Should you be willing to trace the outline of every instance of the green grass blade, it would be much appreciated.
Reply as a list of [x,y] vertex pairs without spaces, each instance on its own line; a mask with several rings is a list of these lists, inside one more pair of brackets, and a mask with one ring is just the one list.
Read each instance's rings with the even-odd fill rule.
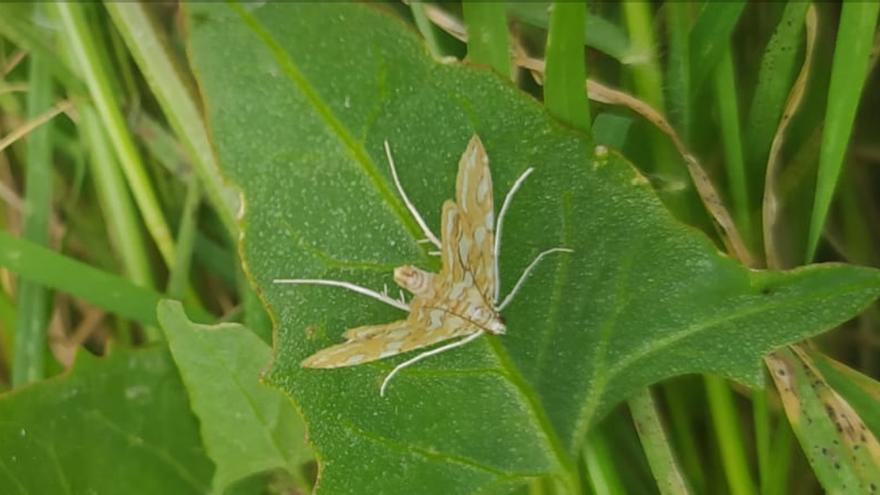
[[723,54],[729,48],[732,33],[745,6],[745,1],[729,1],[727,2],[705,2],[698,18],[691,32],[690,39],[690,54],[692,83],[691,87],[694,92],[699,92]]
[[505,5],[501,2],[464,1],[462,6],[468,33],[468,57],[472,62],[489,66],[507,79],[511,76],[510,44],[506,18],[506,12]]
[[717,376],[708,375],[704,377],[710,409],[726,479],[732,494],[737,495],[747,495],[755,493],[755,487],[750,473],[744,445],[742,441],[743,437],[732,393],[725,380]]
[[122,34],[128,47],[158,100],[166,117],[186,149],[207,198],[212,204],[232,238],[237,238],[237,225],[235,221],[235,212],[238,207],[238,199],[231,190],[224,185],[201,112],[182,75],[177,68],[167,41],[146,12],[146,5],[139,3],[104,2],[117,28]]
[[429,50],[435,55],[442,56],[444,52],[438,40],[434,25],[430,21],[427,16],[423,2],[413,1],[408,3],[417,29],[421,34]]
[[814,258],[832,200],[838,178],[842,169],[860,98],[865,85],[880,3],[876,2],[844,2],[842,7],[828,93],[826,116],[818,169],[816,188],[805,260],[810,263]]
[[85,138],[91,155],[90,164],[95,186],[105,219],[110,240],[121,259],[126,276],[137,285],[152,289],[154,283],[145,242],[138,217],[125,182],[112,153],[112,146],[108,141],[96,111],[91,105],[83,103],[77,106],[81,121],[80,129]]
[[762,191],[768,153],[792,83],[795,79],[800,47],[803,43],[804,21],[809,2],[788,2],[778,24],[763,53],[754,94],[750,107],[745,128],[746,162],[749,171],[747,178],[750,182],[750,192],[753,194]]
[[728,48],[723,54],[715,74],[715,90],[720,122],[722,142],[725,159],[725,169],[727,173],[729,196],[731,200],[734,218],[745,242],[749,245],[753,235],[751,216],[751,204],[746,179],[740,123],[737,87],[731,50]]
[[669,2],[664,6],[667,10],[667,40],[668,46],[666,79],[667,93],[667,111],[669,119],[673,125],[679,132],[685,143],[690,143],[692,120],[690,77],[690,55],[688,41],[690,29],[690,22],[689,13],[690,5],[684,2]]
[[655,31],[653,24],[653,16],[650,3],[641,1],[623,3],[622,7],[631,40],[631,48],[634,60],[631,66],[631,70],[636,91],[639,97],[661,113],[665,112],[665,102],[662,89],[662,75],[657,57]]
[[120,105],[112,90],[106,54],[101,51],[87,26],[82,4],[62,2],[57,5],[64,27],[68,47],[73,58],[80,66],[96,108],[116,152],[117,156],[145,223],[164,260],[170,267],[173,263],[175,250],[173,244],[172,237],[141,157],[136,147],[120,109]]
[[679,467],[671,446],[661,421],[650,389],[643,389],[628,401],[629,407],[646,456],[657,484],[658,489],[662,495],[683,495],[691,493],[683,473]]
[[598,495],[613,495],[626,493],[624,487],[610,451],[611,447],[601,429],[596,429],[589,436],[583,447],[583,456],[592,492]]
[[584,50],[584,20],[586,16],[586,4],[581,2],[555,2],[552,10],[546,50],[546,66],[544,90],[544,102],[550,113],[566,124],[586,132],[590,132],[590,109],[584,85],[586,73]]
[[[25,240],[17,238],[4,231],[0,231],[0,264],[23,278],[78,297],[108,311],[133,320],[145,325],[157,325],[157,320],[155,310],[157,303],[163,296],[152,290],[135,285],[121,277],[108,273]],[[200,322],[212,321],[213,317],[205,313],[187,309]]]
[[[47,352],[47,329],[51,300],[49,291],[41,284],[31,281],[22,281],[18,296],[18,318],[16,324],[15,352],[12,371],[12,385],[18,386],[44,378]],[[52,120],[30,132],[26,140],[25,208],[23,218],[23,237],[37,245],[46,246],[49,242],[49,218],[52,205],[52,151],[51,132]],[[27,114],[29,119],[39,116],[53,105],[52,83],[49,69],[50,61],[42,56],[34,54],[30,59],[29,74],[29,91],[27,97]]]
[[198,207],[201,200],[201,193],[198,181],[191,180],[188,186],[186,198],[177,235],[177,250],[174,267],[171,271],[167,289],[167,293],[170,297],[180,299],[184,297],[188,286],[192,257],[194,253],[195,237],[197,222]]
[[[588,11],[583,27],[585,44],[589,47],[599,51],[620,62],[627,63],[633,58],[630,48],[630,43],[626,32],[614,22]],[[547,30],[550,24],[548,12],[551,2],[522,2],[512,1],[507,3],[507,10],[510,15],[520,21]]]

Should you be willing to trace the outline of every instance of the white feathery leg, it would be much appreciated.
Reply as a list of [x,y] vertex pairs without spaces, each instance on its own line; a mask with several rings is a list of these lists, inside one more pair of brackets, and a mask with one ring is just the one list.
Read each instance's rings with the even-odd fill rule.
[[386,294],[380,293],[372,290],[349,282],[343,281],[324,279],[274,279],[272,283],[279,284],[308,285],[319,285],[332,286],[344,288],[360,294],[368,296],[409,313],[410,309],[408,304],[404,302],[390,297]]
[[495,230],[494,261],[495,282],[494,295],[494,301],[498,300],[500,296],[500,281],[499,264],[503,221],[514,195],[519,189],[524,181],[534,170],[531,166],[518,177],[511,188],[506,195],[497,219]]
[[427,238],[431,242],[438,248],[441,248],[441,242],[428,226],[406,194],[398,177],[388,141],[384,140],[384,145],[393,180],[398,191],[406,206]]
[[512,300],[515,295],[524,283],[532,271],[544,257],[550,254],[560,252],[570,253],[575,252],[571,249],[567,248],[553,248],[542,252],[529,264],[511,291],[497,307],[497,311],[502,311]]
[[459,347],[463,346],[481,336],[484,332],[482,329],[459,340],[422,353],[396,366],[385,378],[380,388],[380,396],[384,397],[387,386],[392,378],[403,369],[428,357]]

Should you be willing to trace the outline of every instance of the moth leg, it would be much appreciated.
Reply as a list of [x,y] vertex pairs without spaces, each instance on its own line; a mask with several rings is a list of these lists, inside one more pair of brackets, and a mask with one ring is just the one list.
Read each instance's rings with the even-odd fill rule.
[[541,252],[527,267],[511,291],[497,307],[497,311],[502,311],[512,300],[515,295],[524,283],[532,271],[545,256],[555,253],[573,253],[574,251],[568,248],[561,248],[557,247]]
[[391,379],[403,369],[426,358],[455,348],[463,346],[479,337],[484,333],[482,329],[459,340],[422,353],[396,366],[385,378],[380,388],[380,396],[384,397],[385,391]]
[[500,296],[500,275],[498,263],[499,263],[500,255],[503,221],[513,197],[527,177],[535,170],[531,166],[521,174],[516,180],[511,188],[506,195],[504,200],[496,222],[495,231],[494,260],[495,285],[494,290],[494,300],[497,301]]
[[404,311],[409,312],[410,308],[408,304],[402,301],[394,299],[386,294],[380,293],[372,290],[349,282],[343,281],[323,279],[274,279],[272,283],[277,284],[310,285],[320,285],[340,287],[375,299]]
[[398,177],[388,141],[386,140],[384,144],[387,158],[395,185],[406,206],[429,241],[439,248],[441,247],[440,241],[434,233],[430,229],[415,207],[411,202],[406,194]]

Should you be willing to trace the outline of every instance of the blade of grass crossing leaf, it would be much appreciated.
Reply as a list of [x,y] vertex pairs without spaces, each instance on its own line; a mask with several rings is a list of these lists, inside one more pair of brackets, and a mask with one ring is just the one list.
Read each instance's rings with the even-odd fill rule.
[[[769,268],[781,268],[785,266],[777,237],[781,221],[781,210],[785,203],[782,192],[782,165],[781,154],[786,133],[794,115],[801,106],[806,90],[814,59],[814,50],[817,32],[817,12],[815,6],[810,5],[806,13],[805,21],[806,41],[803,63],[785,102],[783,112],[772,139],[764,172],[762,209],[762,223],[763,239],[766,264]],[[798,161],[794,160],[785,168],[787,173],[799,170],[804,170],[804,166],[796,167]]]
[[68,47],[74,59],[80,66],[96,108],[116,152],[117,156],[145,223],[165,262],[171,267],[174,259],[174,249],[171,234],[139,153],[129,132],[127,124],[120,110],[120,105],[112,91],[106,54],[101,51],[86,23],[82,4],[64,2],[56,4],[63,22]]
[[732,33],[746,4],[742,1],[728,1],[724,2],[705,2],[695,24],[692,29],[689,39],[692,82],[691,86],[693,93],[699,93],[703,85],[714,69],[717,63],[721,60],[721,56],[729,47]]
[[662,113],[665,108],[665,103],[662,88],[662,75],[657,57],[655,31],[651,4],[643,1],[624,2],[621,6],[623,10],[631,42],[631,70],[636,90],[640,98]]
[[678,130],[685,143],[690,143],[691,124],[690,55],[688,41],[688,37],[690,30],[690,18],[689,13],[690,5],[686,2],[669,2],[664,5],[667,11],[666,20],[667,39],[668,46],[666,80],[667,92],[667,107],[669,119],[673,125]]
[[[636,96],[662,115],[666,113],[666,105],[662,87],[663,77],[657,55],[657,44],[651,4],[641,1],[621,3],[631,42],[631,62],[628,68],[631,72]],[[649,170],[674,180],[686,181],[680,160],[669,149],[663,136],[653,132],[650,137],[654,170]],[[693,221],[692,205],[688,204],[688,197],[681,194],[664,195],[664,200],[674,213],[687,221]]]
[[198,207],[201,200],[201,194],[199,183],[195,180],[190,180],[187,186],[187,193],[176,240],[177,250],[174,266],[170,274],[166,293],[172,298],[181,299],[186,292],[194,249]]
[[412,15],[417,28],[421,34],[428,48],[433,54],[439,56],[444,54],[438,42],[434,26],[429,20],[425,11],[425,7],[422,2],[412,1],[409,4]]
[[465,1],[462,4],[465,23],[469,34],[468,39],[468,58],[475,63],[490,66],[505,78],[511,78],[510,45],[505,6],[503,2]]
[[[591,12],[588,13],[583,26],[585,44],[623,63],[628,63],[634,56],[630,51],[630,44],[626,32],[613,22]],[[520,21],[547,30],[550,24],[549,18],[550,2],[513,2],[507,2],[507,12]]]
[[749,469],[739,420],[731,389],[723,379],[716,376],[708,375],[704,377],[712,420],[727,482],[733,495],[746,495],[755,493],[755,488]]
[[853,128],[854,119],[865,83],[873,44],[876,23],[880,9],[880,2],[844,2],[842,6],[829,87],[822,145],[820,152],[815,195],[811,218],[805,261],[810,263],[814,258],[830,207],[837,181],[845,160],[845,155]]
[[201,182],[204,193],[220,217],[231,238],[237,238],[237,225],[234,217],[238,202],[237,196],[224,185],[205,124],[201,115],[201,111],[177,67],[168,43],[147,13],[145,5],[138,3],[105,2],[106,6],[117,28],[122,34],[130,50],[178,137],[187,149],[193,167]]
[[604,433],[599,429],[595,429],[589,436],[583,447],[583,458],[588,477],[588,482],[593,492],[598,495],[622,495],[626,492],[620,479],[620,475],[615,465],[610,451],[610,447]]
[[586,14],[586,4],[582,2],[554,2],[552,10],[546,48],[546,67],[544,89],[544,101],[549,112],[561,121],[585,132],[590,132],[590,113],[589,102],[583,85],[586,78],[586,71],[584,53],[584,34],[583,27]]
[[662,495],[687,495],[690,490],[673,452],[662,423],[650,389],[643,389],[628,401],[630,411],[634,422],[658,489]]
[[[123,278],[97,269],[87,264],[65,256],[33,243],[15,237],[4,231],[0,231],[0,265],[5,267],[24,278],[82,299],[108,311],[133,320],[144,325],[156,325],[155,307],[162,296],[158,293],[149,289],[137,286]],[[211,321],[213,317],[201,311],[189,309],[190,313],[199,321]]]
[[725,159],[725,169],[727,173],[729,196],[731,200],[734,217],[745,242],[750,245],[750,240],[754,237],[750,213],[751,207],[746,179],[745,167],[743,157],[743,147],[740,128],[740,120],[737,87],[734,71],[734,64],[730,47],[724,51],[714,76],[716,99],[718,107],[722,141]]
[[[50,293],[43,285],[33,281],[23,280],[20,285],[18,297],[18,316],[16,327],[15,351],[12,372],[12,385],[18,386],[42,379],[45,373],[47,346],[46,336],[50,306]],[[40,246],[47,246],[49,242],[49,217],[52,204],[52,164],[51,121],[30,132],[26,139],[26,167],[23,225],[23,237]],[[52,81],[48,70],[49,60],[40,55],[33,55],[29,61],[29,90],[27,100],[27,112],[29,119],[44,113],[52,104]]]
[[778,24],[763,53],[754,94],[747,117],[746,133],[746,165],[748,169],[747,179],[750,183],[750,192],[754,194],[762,190],[763,179],[765,172],[766,159],[775,128],[780,117],[794,76],[794,70],[798,61],[798,48],[803,44],[804,18],[810,2],[787,2]]
[[80,131],[86,139],[90,154],[90,164],[95,186],[105,219],[110,240],[121,260],[127,277],[137,285],[147,288],[152,288],[154,283],[141,227],[126,184],[111,152],[111,146],[107,139],[99,118],[94,108],[88,104],[82,103],[77,106],[80,117]]

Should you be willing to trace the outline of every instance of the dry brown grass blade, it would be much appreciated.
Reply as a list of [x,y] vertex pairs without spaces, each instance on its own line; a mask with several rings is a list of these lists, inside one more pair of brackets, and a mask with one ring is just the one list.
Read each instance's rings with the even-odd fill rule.
[[8,59],[2,68],[0,68],[0,77],[4,77],[8,74],[25,58],[28,53],[27,50],[19,49]]
[[72,109],[72,103],[68,100],[64,100],[42,114],[25,123],[0,140],[0,153],[9,146],[25,136],[37,128],[49,121],[62,112],[66,113]]
[[[602,103],[626,107],[647,120],[668,136],[686,163],[691,178],[706,208],[720,229],[722,239],[728,251],[747,266],[754,266],[754,260],[715,187],[695,156],[689,151],[680,137],[665,117],[648,104],[626,93],[603,85],[587,78],[586,87],[589,99]],[[514,58],[516,64],[533,72],[540,83],[544,69],[544,61],[529,56],[518,50]]]
[[[588,96],[591,100],[613,105],[624,106],[649,121],[670,138],[677,150],[685,161],[689,174],[703,203],[718,227],[722,239],[728,252],[732,254],[747,266],[755,266],[755,261],[742,238],[731,216],[711,180],[697,159],[687,148],[677,133],[664,116],[646,103],[626,93],[603,85],[591,79],[587,79],[586,86]],[[429,19],[449,34],[463,41],[467,40],[466,28],[455,18],[438,8],[426,6],[426,13]],[[543,76],[545,65],[543,60],[528,56],[521,47],[515,45],[513,57],[516,65],[531,71],[540,83]]]
[[781,258],[776,237],[779,219],[779,210],[780,206],[778,184],[777,179],[781,172],[781,165],[780,154],[784,141],[785,133],[793,116],[799,108],[804,96],[808,79],[814,58],[814,49],[817,30],[817,12],[814,5],[810,5],[805,16],[806,36],[806,44],[804,62],[786,101],[783,113],[771,144],[765,175],[765,184],[762,211],[764,246],[768,268],[782,268]]

